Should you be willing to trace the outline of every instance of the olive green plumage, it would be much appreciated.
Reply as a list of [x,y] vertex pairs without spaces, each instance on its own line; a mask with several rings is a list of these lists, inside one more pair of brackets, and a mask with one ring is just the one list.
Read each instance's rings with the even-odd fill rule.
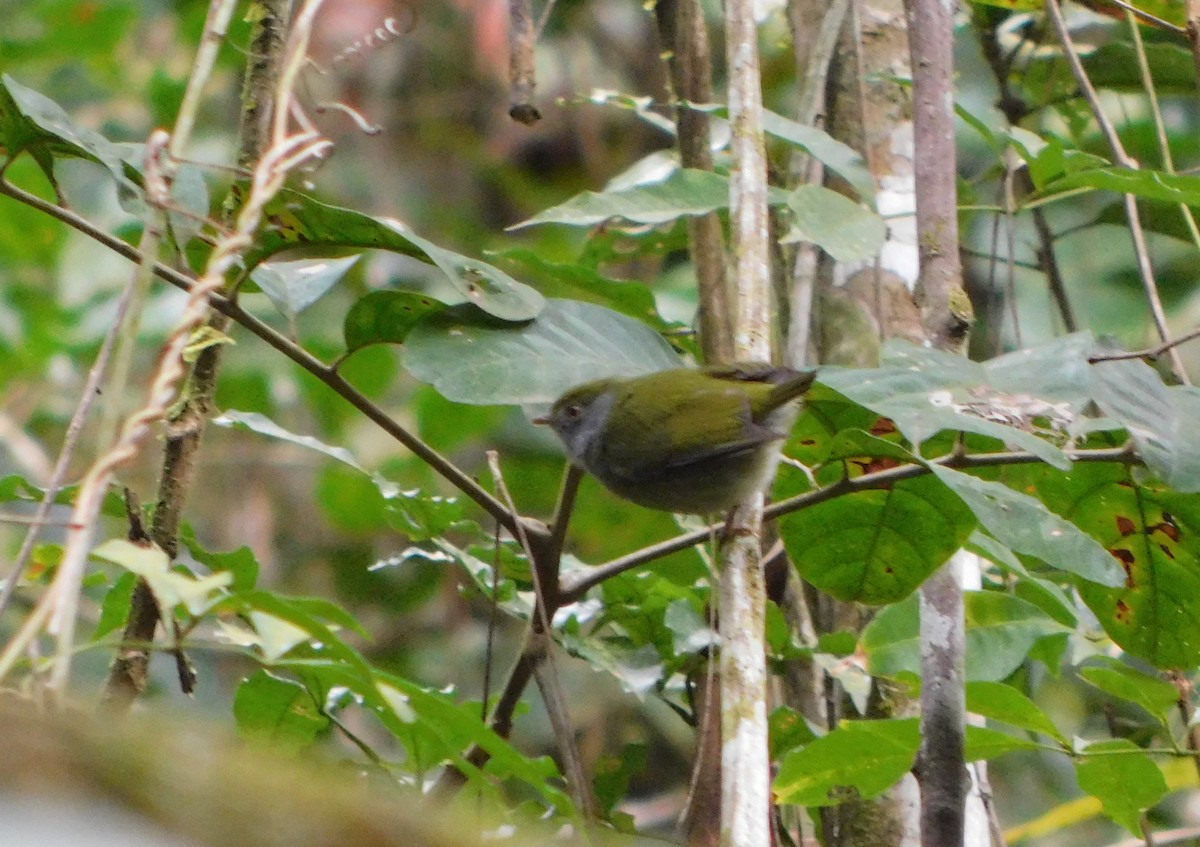
[[785,437],[791,414],[788,404],[809,390],[816,372],[749,364],[737,365],[662,371],[635,378],[609,378],[574,387],[556,401],[549,415],[537,422],[549,424],[563,442],[572,461],[597,477],[607,488],[625,499],[658,510],[711,515],[727,510],[763,486],[778,459],[778,442]]

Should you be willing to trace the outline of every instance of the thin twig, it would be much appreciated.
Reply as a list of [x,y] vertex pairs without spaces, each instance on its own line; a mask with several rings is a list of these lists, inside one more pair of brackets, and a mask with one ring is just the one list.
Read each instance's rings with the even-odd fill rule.
[[[486,453],[488,465],[498,490],[513,516],[518,538],[530,562],[536,597],[535,613],[530,623],[529,640],[525,649],[536,651],[537,657],[533,665],[533,673],[557,739],[564,772],[576,807],[586,820],[598,820],[598,805],[585,771],[570,718],[565,695],[553,656],[552,617],[559,604],[557,557],[548,563],[543,551],[535,550],[503,477],[497,451],[490,450]],[[543,577],[551,577],[554,586],[547,586]]]
[[1166,30],[1180,34],[1186,34],[1187,29],[1150,13],[1122,0],[1105,0],[1126,11],[1128,15],[1142,19],[1157,26]]
[[1174,339],[1168,339],[1160,344],[1143,350],[1123,353],[1099,354],[1089,356],[1088,360],[1089,364],[1107,361],[1116,361],[1146,358],[1155,358],[1167,350],[1200,337],[1200,327]]
[[[905,465],[840,480],[827,486],[771,504],[764,510],[764,520],[770,520],[853,492],[889,487],[897,482],[931,473],[929,465],[936,464],[960,470],[979,468],[1041,463],[1042,459],[1034,454],[1021,451],[957,456],[951,455],[922,464]],[[591,588],[614,576],[706,541],[712,532],[721,530],[722,524],[717,523],[676,537],[594,567],[565,580],[562,589],[563,604],[579,601]],[[1071,451],[1066,454],[1074,462],[1108,462],[1141,463],[1130,444],[1117,447]]]

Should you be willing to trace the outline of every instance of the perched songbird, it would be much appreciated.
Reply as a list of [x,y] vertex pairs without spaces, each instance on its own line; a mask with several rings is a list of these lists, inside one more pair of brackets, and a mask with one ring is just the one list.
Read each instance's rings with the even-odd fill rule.
[[762,487],[775,470],[781,441],[795,416],[790,402],[802,396],[812,385],[816,373],[750,363],[697,369],[683,368],[657,372],[638,377],[602,379],[572,388],[554,403],[549,415],[534,422],[549,425],[562,440],[572,462],[594,475],[615,494],[646,507],[674,512],[712,515],[728,510]]

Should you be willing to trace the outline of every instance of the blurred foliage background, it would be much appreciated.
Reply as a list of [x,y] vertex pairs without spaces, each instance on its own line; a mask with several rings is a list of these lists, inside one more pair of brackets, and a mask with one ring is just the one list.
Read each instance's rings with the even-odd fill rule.
[[[324,201],[399,220],[442,246],[487,259],[523,281],[550,287],[561,281],[553,263],[588,265],[603,276],[650,286],[660,315],[678,327],[688,327],[696,305],[681,225],[589,234],[570,227],[507,228],[581,191],[599,189],[674,140],[604,91],[668,102],[666,76],[651,11],[629,0],[559,0],[537,49],[542,122],[529,128],[508,118],[506,0],[327,0],[321,12],[306,80],[308,104],[345,103],[380,131],[373,135],[335,106],[317,113],[320,129],[337,143],[331,159],[304,178]],[[415,549],[369,478],[319,454],[233,427],[209,430],[186,520],[207,550],[252,549],[271,589],[332,599],[351,610],[372,636],[356,643],[379,666],[433,687],[451,686],[471,699],[481,694],[490,613],[453,566]],[[0,198],[0,478],[16,473],[34,483],[45,480],[130,266],[91,240],[8,198]],[[198,0],[0,0],[0,71],[59,102],[77,121],[119,141],[138,141],[173,121],[208,6]],[[555,444],[516,408],[455,405],[402,371],[395,347],[378,345],[354,352],[342,372],[378,404],[473,474],[486,475],[485,449],[499,450],[508,484],[521,511],[545,515],[555,501],[564,462]],[[667,705],[639,689],[638,668],[617,665],[606,675],[581,662],[560,662],[585,758],[650,762],[633,770],[628,809],[647,822],[669,828],[686,792],[693,733]],[[960,125],[962,215],[971,289],[981,321],[974,349],[979,358],[1038,342],[1060,332],[1040,271],[1029,218],[1015,222],[1011,288],[993,207],[1003,203],[1004,175],[993,148],[965,122]],[[287,429],[347,448],[362,464],[411,489],[453,494],[425,467],[315,380],[248,337],[238,337],[226,359],[217,398],[220,409],[263,413]],[[1063,275],[1081,324],[1136,348],[1150,340],[1145,304],[1124,231],[1110,220],[1114,195],[1093,194],[1048,208]],[[401,281],[412,287],[437,284],[428,266],[394,254],[368,254],[337,289],[289,323],[258,294],[246,294],[244,304],[315,352],[334,355],[341,350],[342,315],[364,293]],[[618,501],[588,479],[571,527],[571,550],[584,560],[597,563],[672,534],[674,520]],[[1027,752],[1000,759],[991,772],[1006,823],[1024,821],[1078,793],[1067,762]],[[1176,37],[1149,32],[1172,149],[1180,170],[1196,165],[1200,153],[1194,72]],[[989,127],[999,126],[999,84],[979,46],[978,31],[1015,26],[1016,14],[978,6],[959,30],[958,85],[962,109]],[[1181,331],[1197,323],[1196,260],[1168,207],[1146,210],[1161,282],[1174,327]],[[1150,111],[1128,64],[1118,60],[1128,31],[1097,16],[1086,32],[1118,58],[1097,62],[1123,115],[1122,132],[1138,159],[1157,159]],[[1117,722],[1137,732],[1145,714],[1113,714],[1091,688],[1032,661],[1018,673],[1038,676],[1039,701],[1068,736]],[[244,54],[223,49],[191,148],[198,162],[229,161]],[[196,651],[202,680],[194,704],[178,693],[168,661],[154,663],[154,698],[228,720],[228,701],[249,666],[226,651]],[[132,239],[137,229],[93,164],[75,160],[55,171],[69,206]],[[774,5],[763,24],[765,94],[769,107],[787,115],[796,89],[785,23]],[[182,300],[178,291],[154,287],[128,385],[143,386]],[[1054,103],[1072,87],[1060,57],[1049,51],[1002,82],[1030,103]],[[79,474],[111,430],[110,422],[142,401],[109,386],[73,466]],[[1030,119],[1029,133],[1081,135],[1083,150],[1102,146],[1067,107]],[[548,720],[533,696],[514,738],[529,753],[553,753]],[[655,577],[687,586],[707,573],[702,554],[690,551],[655,564]],[[616,616],[637,612],[638,584],[628,574],[604,587]],[[494,664],[502,670],[520,648],[520,627],[500,620]],[[1110,824],[1097,822],[1040,844],[1096,844],[1112,835]],[[152,449],[124,477],[134,490],[151,493],[158,461]],[[100,683],[110,656],[99,648],[82,654],[83,686]],[[27,157],[14,163],[9,176],[50,196],[50,188]],[[23,527],[0,522],[0,553],[15,552]],[[402,32],[366,46],[362,40],[390,17]],[[102,580],[90,588],[89,619],[100,621]],[[236,18],[228,44],[245,45],[248,24]],[[207,173],[215,197],[230,179],[214,166]],[[1179,807],[1164,814],[1194,817],[1198,811]],[[0,622],[6,633],[21,607]]]

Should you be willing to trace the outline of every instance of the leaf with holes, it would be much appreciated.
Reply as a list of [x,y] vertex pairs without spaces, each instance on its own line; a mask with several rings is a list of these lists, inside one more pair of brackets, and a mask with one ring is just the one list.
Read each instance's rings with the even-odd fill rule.
[[1081,528],[1100,543],[1125,571],[1123,584],[1113,588],[1085,581],[1078,582],[1079,593],[1111,638],[1124,649],[1160,668],[1190,668],[1200,663],[1200,497],[1175,491],[1133,468],[1113,463],[1080,463],[1067,475],[1042,466],[1023,469],[1019,476],[1049,508]]

